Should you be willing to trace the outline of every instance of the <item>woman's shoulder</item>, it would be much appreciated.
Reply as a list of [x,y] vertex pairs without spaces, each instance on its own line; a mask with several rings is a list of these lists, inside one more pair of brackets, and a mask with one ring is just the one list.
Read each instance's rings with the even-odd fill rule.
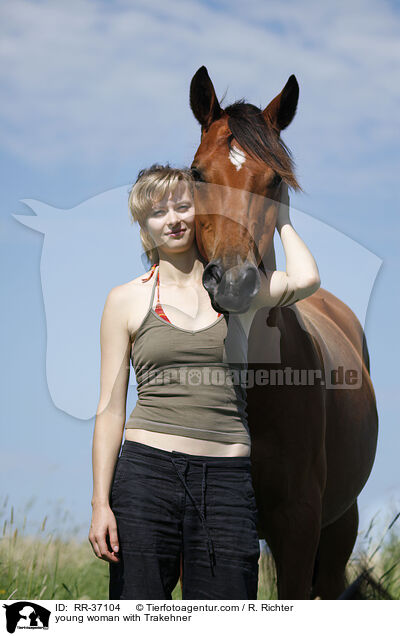
[[121,303],[125,301],[130,302],[133,300],[138,300],[148,294],[148,289],[152,287],[154,280],[153,276],[149,279],[152,270],[143,273],[139,276],[125,283],[113,287],[109,292],[107,298],[116,303]]
[[108,305],[113,312],[118,313],[123,323],[127,326],[131,339],[134,339],[136,333],[148,310],[148,305],[150,300],[151,290],[154,283],[154,275],[150,279],[151,269],[137,277],[125,283],[113,287],[109,292],[106,301],[106,306]]

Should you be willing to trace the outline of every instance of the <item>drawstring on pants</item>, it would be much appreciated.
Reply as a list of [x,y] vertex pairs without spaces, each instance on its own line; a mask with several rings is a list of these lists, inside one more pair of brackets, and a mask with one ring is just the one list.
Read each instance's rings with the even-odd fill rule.
[[[212,575],[214,576],[214,569],[216,562],[214,547],[207,524],[205,517],[205,503],[206,479],[207,463],[203,461],[202,468],[202,485],[201,506],[200,510],[187,483],[185,478],[185,474],[188,464],[186,460],[182,458],[176,459],[172,457],[172,462],[180,479],[194,506],[199,516],[207,538],[207,547],[209,556]],[[183,474],[179,469],[179,465],[183,465]]]

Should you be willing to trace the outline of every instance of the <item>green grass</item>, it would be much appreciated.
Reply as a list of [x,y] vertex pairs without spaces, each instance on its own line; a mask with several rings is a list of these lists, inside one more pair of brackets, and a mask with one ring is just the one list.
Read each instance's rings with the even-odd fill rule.
[[400,534],[398,528],[395,524],[400,522],[400,512],[391,514],[386,529],[382,534],[381,540],[374,546],[371,537],[371,530],[375,522],[375,516],[371,521],[368,529],[362,539],[362,547],[353,555],[348,564],[346,573],[350,583],[355,579],[362,570],[367,570],[371,571],[374,580],[384,588],[393,599],[400,599]]
[[[26,516],[21,526],[17,527],[12,506],[3,524],[3,530],[0,539],[0,599],[29,599],[33,600],[48,599],[108,599],[108,563],[94,557],[89,541],[63,540],[55,534],[46,531],[47,517],[43,519],[36,536],[25,536]],[[363,539],[366,545],[353,556],[349,563],[347,573],[350,582],[356,578],[362,567],[373,567],[373,577],[381,582],[393,598],[400,599],[400,577],[399,573],[400,553],[400,535],[394,532],[394,523],[388,528],[381,545],[373,546],[367,537],[373,524]],[[260,558],[258,599],[276,599],[276,579],[274,563],[271,555],[263,553]],[[179,582],[173,593],[173,600],[182,598]]]

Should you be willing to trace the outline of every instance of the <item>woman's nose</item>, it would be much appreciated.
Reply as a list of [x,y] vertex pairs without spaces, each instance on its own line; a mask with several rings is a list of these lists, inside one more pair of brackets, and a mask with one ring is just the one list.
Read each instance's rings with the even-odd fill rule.
[[167,222],[176,224],[176,222],[178,222],[180,217],[179,216],[177,212],[172,207],[168,212],[167,218]]

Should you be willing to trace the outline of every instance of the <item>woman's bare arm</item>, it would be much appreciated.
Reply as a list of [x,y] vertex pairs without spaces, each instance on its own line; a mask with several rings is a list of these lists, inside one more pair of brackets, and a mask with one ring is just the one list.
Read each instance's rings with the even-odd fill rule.
[[289,305],[312,294],[319,288],[321,283],[318,268],[313,256],[291,224],[289,213],[289,198],[287,185],[283,183],[282,187],[281,200],[279,206],[276,228],[280,235],[286,258],[286,272],[277,270],[273,271],[266,269],[266,275],[260,272],[261,280],[260,290],[253,300],[252,305],[256,307],[269,306],[269,307]]
[[[124,291],[121,286],[111,290],[106,301],[101,322],[100,333],[101,357],[100,397],[95,420],[92,455],[93,473],[92,522],[89,534],[89,539],[96,555],[108,561],[118,561],[117,554],[119,547],[116,522],[109,503],[109,495],[115,466],[122,440],[126,414],[126,400],[129,377],[130,342],[125,309],[126,304]],[[108,535],[111,551],[107,543]]]

